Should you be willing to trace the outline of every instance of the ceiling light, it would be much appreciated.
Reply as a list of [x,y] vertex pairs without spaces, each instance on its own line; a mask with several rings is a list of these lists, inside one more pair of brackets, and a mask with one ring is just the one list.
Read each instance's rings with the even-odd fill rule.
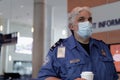
[[12,61],[12,57],[13,56],[9,55],[9,61]]
[[66,30],[63,30],[62,33],[62,35],[66,35],[67,34]]
[[24,5],[20,5],[20,8],[24,8]]
[[18,39],[20,36],[20,32],[17,33]]
[[34,28],[32,26],[31,31],[32,32],[34,32]]
[[0,25],[0,31],[3,31],[3,25]]

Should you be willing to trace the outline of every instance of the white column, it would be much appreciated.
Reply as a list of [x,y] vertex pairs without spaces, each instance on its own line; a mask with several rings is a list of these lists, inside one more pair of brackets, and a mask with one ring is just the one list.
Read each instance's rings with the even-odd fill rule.
[[33,28],[34,26],[33,40],[33,48],[32,63],[33,73],[32,74],[32,78],[36,78],[38,74],[38,72],[40,68],[41,64],[42,66],[43,61],[44,47],[44,0],[34,0],[34,24]]

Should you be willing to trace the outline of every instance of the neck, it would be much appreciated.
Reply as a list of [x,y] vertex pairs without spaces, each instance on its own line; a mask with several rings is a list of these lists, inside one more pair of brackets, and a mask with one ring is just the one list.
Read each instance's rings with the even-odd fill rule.
[[76,40],[81,43],[86,44],[88,44],[90,39],[90,38],[85,39],[76,34],[74,35]]

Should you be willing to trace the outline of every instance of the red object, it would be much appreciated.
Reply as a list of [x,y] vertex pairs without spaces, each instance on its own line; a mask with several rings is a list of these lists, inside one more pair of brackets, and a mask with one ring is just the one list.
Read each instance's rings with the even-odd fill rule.
[[111,45],[110,46],[110,50],[112,54],[114,61],[114,62],[117,72],[120,72],[120,44],[113,44]]

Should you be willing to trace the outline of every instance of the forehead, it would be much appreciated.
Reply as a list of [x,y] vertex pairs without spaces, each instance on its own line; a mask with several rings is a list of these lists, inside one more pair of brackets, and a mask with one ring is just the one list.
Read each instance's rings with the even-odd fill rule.
[[91,15],[91,13],[89,11],[83,10],[79,12],[78,16],[81,17],[79,16],[90,17]]

